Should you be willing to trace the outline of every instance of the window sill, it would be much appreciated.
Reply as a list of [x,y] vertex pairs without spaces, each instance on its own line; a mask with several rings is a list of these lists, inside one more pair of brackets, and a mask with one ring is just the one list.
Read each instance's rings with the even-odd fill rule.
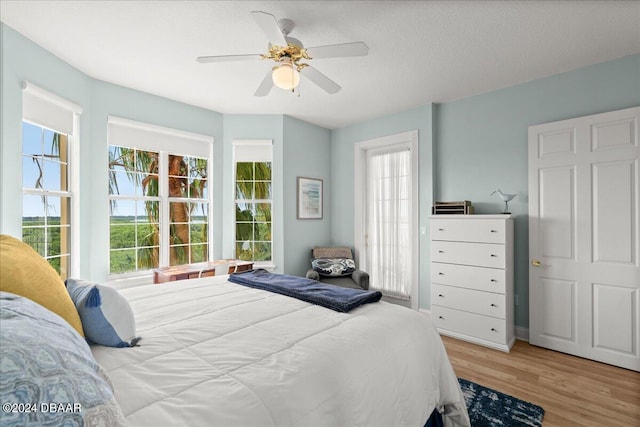
[[104,283],[107,287],[108,286],[112,287],[118,290],[134,287],[153,284],[153,274],[143,274],[145,275],[140,275],[124,277],[111,276],[108,281]]

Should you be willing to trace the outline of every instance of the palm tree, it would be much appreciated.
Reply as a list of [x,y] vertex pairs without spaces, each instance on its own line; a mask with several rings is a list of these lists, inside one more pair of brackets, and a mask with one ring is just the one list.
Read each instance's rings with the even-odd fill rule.
[[[121,147],[114,147],[109,154],[109,182],[110,194],[119,194],[119,190],[115,168],[120,165],[125,171],[129,181],[142,189],[143,195],[152,197],[159,196],[158,188],[159,184],[158,153],[138,150]],[[169,155],[168,168],[168,198],[181,198],[185,197],[202,198],[206,187],[207,179],[207,159],[188,158],[186,162],[184,156],[174,155]],[[170,229],[169,233],[170,255],[170,265],[189,263],[188,246],[191,242],[189,226],[189,219],[196,205],[185,202],[170,202]],[[137,237],[144,239],[137,244],[142,247],[139,251],[139,266],[151,268],[159,266],[159,204],[154,201],[146,201],[145,206],[150,228],[148,233]],[[206,242],[206,225],[201,236],[202,241]],[[116,207],[116,200],[111,199],[111,210]],[[205,250],[204,259],[208,258]]]
[[262,240],[271,240],[271,205],[267,203],[252,203],[251,200],[271,200],[271,162],[237,162],[236,167],[236,200],[240,201],[236,203],[236,243],[236,257],[243,260],[271,260],[271,248],[267,245],[256,245],[255,241]]

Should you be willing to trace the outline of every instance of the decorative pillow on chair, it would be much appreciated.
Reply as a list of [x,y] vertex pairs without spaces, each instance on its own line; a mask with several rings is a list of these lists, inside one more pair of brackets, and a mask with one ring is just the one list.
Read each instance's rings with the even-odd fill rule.
[[82,323],[74,305],[65,289],[64,284],[60,276],[48,262],[30,246],[15,238],[7,235],[0,235],[0,290],[23,296],[37,303],[65,319],[79,334],[83,335]]
[[86,338],[93,343],[113,347],[132,347],[141,339],[135,337],[135,320],[133,312],[127,300],[113,288],[86,281],[74,279],[67,279],[65,283],[69,294],[74,303],[81,318]]
[[355,263],[353,259],[345,258],[327,259],[329,258],[320,258],[312,260],[312,268],[321,275],[326,276],[344,276],[352,274],[355,270]]

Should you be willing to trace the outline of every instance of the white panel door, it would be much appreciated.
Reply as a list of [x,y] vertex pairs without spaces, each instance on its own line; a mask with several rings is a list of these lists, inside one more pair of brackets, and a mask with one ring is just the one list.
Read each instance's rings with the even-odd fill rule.
[[529,127],[529,248],[531,265],[529,274],[530,326],[529,336],[532,344],[640,371],[640,248],[639,193],[640,189],[638,128],[640,115],[640,107]]

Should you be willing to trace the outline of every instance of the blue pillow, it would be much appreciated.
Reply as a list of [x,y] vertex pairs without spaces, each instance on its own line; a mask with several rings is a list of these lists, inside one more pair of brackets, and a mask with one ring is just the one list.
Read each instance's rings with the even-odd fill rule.
[[352,274],[355,270],[355,263],[353,259],[345,258],[338,258],[334,259],[326,258],[317,258],[312,261],[312,268],[321,275],[326,276],[344,276]]
[[111,347],[130,347],[136,345],[140,338],[135,337],[135,320],[133,312],[127,300],[112,287],[100,285],[86,281],[68,278],[65,282],[68,292],[78,311],[86,337],[89,342]]

